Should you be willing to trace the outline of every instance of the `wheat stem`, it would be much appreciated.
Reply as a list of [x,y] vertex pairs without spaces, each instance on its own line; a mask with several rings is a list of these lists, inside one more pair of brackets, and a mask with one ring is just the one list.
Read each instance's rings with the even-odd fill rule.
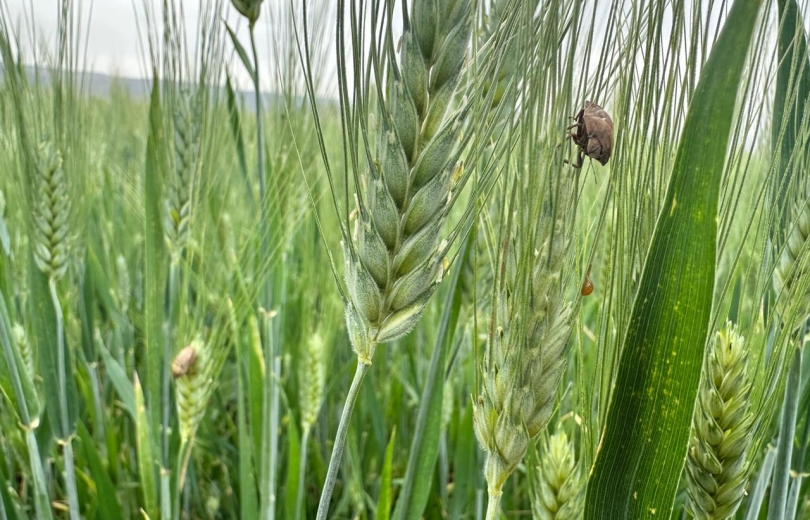
[[488,494],[489,497],[488,502],[486,516],[486,520],[497,520],[499,516],[500,509],[499,505],[502,494],[501,490],[495,491],[490,490]]
[[800,397],[801,380],[802,348],[794,346],[794,353],[788,372],[778,441],[776,463],[774,469],[768,512],[768,519],[781,520],[785,518],[785,511],[787,507],[787,498],[790,479],[792,456]]
[[327,520],[328,511],[346,442],[350,421],[359,393],[362,382],[371,364],[359,361],[344,405],[326,477],[319,504],[316,520]]
[[301,456],[299,465],[298,488],[297,492],[295,514],[292,520],[298,520],[301,516],[302,506],[303,506],[307,461],[308,455],[308,451],[307,447],[311,430],[310,425],[304,425],[301,441]]
[[[64,321],[56,290],[56,281],[52,276],[48,282],[51,299],[55,312],[57,328],[57,356],[58,382],[60,390],[60,419],[63,433],[70,431],[67,397],[67,363],[65,358]],[[71,520],[80,520],[78,496],[76,486],[74,460],[71,443],[73,439],[69,438],[63,439],[64,445],[65,482],[68,494],[68,502]]]

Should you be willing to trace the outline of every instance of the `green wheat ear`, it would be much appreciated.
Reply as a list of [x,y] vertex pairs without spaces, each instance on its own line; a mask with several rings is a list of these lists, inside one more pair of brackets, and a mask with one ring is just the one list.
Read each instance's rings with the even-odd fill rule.
[[215,366],[210,345],[198,337],[178,353],[172,364],[172,373],[175,378],[177,394],[176,403],[179,421],[181,442],[186,443],[193,437],[203,418],[214,388],[214,378]]
[[716,340],[709,351],[705,363],[693,420],[693,428],[688,452],[686,477],[689,500],[688,509],[695,518],[709,520],[730,518],[737,511],[743,498],[748,479],[749,465],[746,458],[746,452],[752,440],[754,418],[750,410],[751,385],[747,371],[748,363],[748,348],[736,329],[729,321],[723,330],[717,332]]
[[166,239],[173,259],[178,259],[188,242],[192,213],[193,195],[197,175],[200,149],[200,134],[201,128],[200,117],[201,109],[198,105],[198,95],[192,95],[187,92],[180,92],[177,97],[177,105],[173,116],[174,130],[174,169],[168,183],[168,195],[165,204]]
[[572,520],[581,518],[584,510],[584,501],[585,483],[576,461],[573,443],[569,442],[565,432],[561,430],[550,437],[544,444],[544,451],[537,469],[538,480],[532,499],[532,516],[538,520]]
[[462,117],[461,113],[446,114],[453,98],[469,41],[471,26],[471,2],[467,0],[415,1],[409,26],[402,38],[400,68],[391,62],[392,79],[377,130],[375,156],[368,161],[368,173],[357,186],[357,219],[351,239],[344,242],[345,278],[350,300],[346,308],[348,330],[355,350],[362,362],[370,363],[376,345],[395,339],[409,332],[419,319],[440,278],[447,244],[440,240],[441,229],[454,200],[451,193],[455,163],[458,156]]
[[[533,241],[522,236],[510,243],[494,296],[492,317],[479,394],[474,404],[474,426],[476,435],[486,455],[484,470],[491,496],[499,497],[504,483],[523,458],[530,443],[546,426],[553,412],[558,385],[566,368],[567,352],[566,348],[573,321],[573,306],[565,300],[563,273],[570,243],[570,215],[573,210],[573,193],[567,180],[562,183],[551,208],[541,218]],[[520,251],[527,245],[541,244],[530,255]]]
[[38,146],[36,154],[36,196],[34,213],[35,225],[35,240],[34,257],[38,268],[51,279],[59,279],[67,272],[70,256],[70,205],[67,184],[62,165],[62,157],[50,141],[44,141]]

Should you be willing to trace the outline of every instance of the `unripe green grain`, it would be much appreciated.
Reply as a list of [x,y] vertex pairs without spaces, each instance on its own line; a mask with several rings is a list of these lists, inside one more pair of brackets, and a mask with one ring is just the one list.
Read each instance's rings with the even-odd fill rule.
[[34,381],[35,373],[35,366],[34,351],[32,346],[28,339],[27,334],[23,326],[17,322],[12,327],[12,335],[14,344],[19,352],[30,379]]
[[299,397],[302,423],[304,428],[311,428],[317,419],[324,395],[326,379],[326,356],[324,339],[319,332],[315,332],[306,339],[300,362],[299,375]]
[[[566,367],[566,347],[571,330],[573,318],[573,307],[563,299],[562,274],[570,242],[568,227],[572,196],[571,187],[564,183],[537,228],[535,241],[523,236],[510,242],[497,277],[489,339],[482,375],[482,386],[475,403],[474,424],[476,435],[486,454],[484,471],[491,497],[499,497],[504,483],[523,458],[530,442],[544,429],[553,412],[557,388]],[[530,254],[523,249],[532,242],[542,244]]]
[[193,437],[202,419],[214,388],[213,379],[214,366],[209,345],[198,337],[178,353],[172,363],[172,373],[175,379],[177,393],[176,399],[181,441],[186,443]]
[[165,226],[166,238],[172,257],[176,260],[188,244],[189,230],[192,213],[192,198],[197,175],[200,147],[200,108],[197,104],[197,97],[181,91],[176,98],[176,108],[174,114],[174,168],[168,183],[168,194],[165,204]]
[[61,278],[67,270],[70,257],[70,201],[60,153],[54,147],[50,141],[44,141],[37,147],[36,162],[36,186],[34,215],[35,227],[35,238],[34,257],[37,267],[48,277],[56,280]]
[[752,441],[754,416],[749,410],[751,385],[747,372],[748,350],[743,338],[731,324],[727,323],[726,327],[717,333],[716,339],[709,351],[704,366],[697,403],[695,410],[686,468],[687,489],[689,498],[688,509],[694,517],[701,520],[719,520],[732,517],[741,504],[748,481],[749,464],[746,458],[746,451]]
[[585,482],[576,463],[574,447],[569,441],[564,431],[560,431],[550,437],[544,444],[540,464],[536,469],[538,478],[532,502],[532,516],[538,520],[572,520],[581,518],[584,510],[584,503]]
[[417,322],[439,279],[446,248],[440,237],[442,226],[450,209],[452,178],[459,147],[461,114],[446,115],[469,44],[471,21],[470,0],[446,1],[439,2],[415,2],[410,26],[403,35],[400,55],[401,71],[393,64],[393,72],[377,129],[376,151],[358,189],[355,231],[349,244],[344,240],[345,278],[351,302],[346,307],[347,328],[354,348],[362,362],[370,362],[377,344],[395,339],[409,332]]

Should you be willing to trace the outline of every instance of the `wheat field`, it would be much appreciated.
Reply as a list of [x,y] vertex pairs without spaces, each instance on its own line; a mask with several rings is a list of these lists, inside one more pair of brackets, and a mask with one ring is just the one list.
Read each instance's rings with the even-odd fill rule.
[[119,27],[136,26],[143,79],[114,78],[104,93],[95,89],[86,31],[94,25],[92,2],[50,0],[54,31],[32,19],[33,0],[0,1],[0,520],[223,519],[716,519],[810,519],[810,356],[803,356],[810,305],[810,2],[802,0],[199,0],[135,0]]

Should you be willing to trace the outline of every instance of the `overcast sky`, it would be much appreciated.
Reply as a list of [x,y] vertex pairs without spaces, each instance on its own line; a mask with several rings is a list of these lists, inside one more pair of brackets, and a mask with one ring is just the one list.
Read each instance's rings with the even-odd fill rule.
[[[159,18],[162,0],[73,0],[75,6],[81,6],[82,22],[88,28],[87,35],[87,68],[96,72],[127,77],[149,77],[150,64],[144,60],[142,42],[145,37],[142,33],[145,29],[144,6],[148,1]],[[32,27],[39,48],[53,50],[55,46],[59,0],[5,0],[13,27],[19,29],[24,48],[25,62],[33,61],[31,46]],[[289,27],[289,22],[280,23],[280,9],[288,3],[266,1],[256,29],[258,40],[257,44],[264,85],[272,84],[269,77],[275,67],[271,49],[277,48],[274,41],[284,29],[273,31],[274,27]],[[229,0],[223,0],[225,17],[230,26],[235,29],[243,43],[247,46],[248,38],[247,24],[231,5]],[[201,0],[175,0],[176,4],[182,3],[187,27],[195,27]],[[249,79],[237,57],[227,63],[229,72],[234,75],[239,87],[249,88]],[[327,0],[311,0],[311,16],[322,15],[331,9],[323,6],[334,3]],[[232,56],[233,46],[228,42],[226,46],[228,58]],[[330,19],[325,21],[331,30],[333,23]],[[325,67],[334,67],[328,61]],[[331,42],[331,32],[327,38]]]

